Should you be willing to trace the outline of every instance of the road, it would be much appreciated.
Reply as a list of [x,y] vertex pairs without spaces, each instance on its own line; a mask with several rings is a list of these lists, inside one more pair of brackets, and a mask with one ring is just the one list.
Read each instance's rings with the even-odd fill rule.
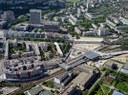
[[43,78],[38,80],[32,81],[25,83],[23,83],[21,87],[17,90],[16,90],[8,95],[15,95],[19,93],[21,93],[29,89],[34,86],[44,82],[49,79],[51,79],[66,72],[64,69],[61,69],[61,70],[57,72],[52,74],[49,76],[47,76]]

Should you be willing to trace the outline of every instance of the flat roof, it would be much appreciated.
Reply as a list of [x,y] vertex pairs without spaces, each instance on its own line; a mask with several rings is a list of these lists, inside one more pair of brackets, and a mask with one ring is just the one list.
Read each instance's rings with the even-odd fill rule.
[[89,41],[99,42],[103,42],[105,40],[103,38],[93,37],[80,37],[80,39],[76,39],[73,41],[84,41],[91,42]]
[[43,12],[39,9],[31,9],[30,12]]
[[72,91],[76,89],[76,86],[72,86],[74,87],[70,87],[65,90],[63,94],[60,95],[67,95],[72,92]]
[[59,25],[59,22],[53,21],[48,21],[43,24],[45,25]]
[[82,86],[84,87],[85,83],[92,77],[93,73],[81,72],[72,82],[75,87],[75,85]]
[[113,94],[111,95],[124,95],[124,94],[118,91],[114,90]]
[[89,59],[94,59],[100,56],[100,55],[93,51],[90,51],[86,52],[84,56]]
[[43,88],[40,86],[36,87],[34,87],[31,89],[27,91],[32,95],[35,95],[39,93],[41,91],[43,91]]
[[41,92],[40,91],[39,95],[54,95],[51,91],[45,90]]

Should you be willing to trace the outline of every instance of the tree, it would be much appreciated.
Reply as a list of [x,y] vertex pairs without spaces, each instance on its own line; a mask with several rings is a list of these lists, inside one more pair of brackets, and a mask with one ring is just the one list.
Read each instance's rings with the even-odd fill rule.
[[125,50],[128,49],[128,37],[127,39],[123,39],[121,42],[121,48]]
[[86,91],[84,91],[83,90],[82,95],[87,95],[88,93],[87,89]]

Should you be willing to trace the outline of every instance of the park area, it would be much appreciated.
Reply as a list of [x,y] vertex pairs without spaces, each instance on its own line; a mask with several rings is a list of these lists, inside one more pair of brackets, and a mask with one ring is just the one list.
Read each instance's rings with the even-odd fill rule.
[[109,95],[109,94],[111,91],[111,89],[103,84],[102,84],[100,85],[99,86],[98,92],[97,90],[95,95]]
[[128,92],[128,83],[124,82],[118,82],[115,86],[115,87],[123,92]]
[[117,72],[113,70],[107,70],[107,72],[94,86],[90,94],[88,95],[112,95],[113,91],[118,91],[124,94],[124,95],[128,93],[128,75],[126,74],[122,74],[124,73]]

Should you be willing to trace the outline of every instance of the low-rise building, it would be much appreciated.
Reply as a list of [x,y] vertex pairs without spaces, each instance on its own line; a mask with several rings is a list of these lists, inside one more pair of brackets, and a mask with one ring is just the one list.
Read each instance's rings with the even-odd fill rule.
[[82,35],[83,36],[92,36],[96,33],[93,31],[85,31],[87,32],[83,32]]
[[99,54],[95,52],[90,50],[91,51],[87,51],[84,55],[84,57],[89,59],[92,60],[96,60],[100,59],[100,55]]
[[10,57],[13,59],[19,58],[20,56],[20,54],[18,53],[14,53],[16,54],[12,54]]
[[118,91],[114,90],[112,94],[113,95],[124,95],[124,94]]
[[64,74],[61,76],[55,77],[54,80],[55,83],[60,84],[68,77],[68,74]]
[[40,93],[40,92],[44,90],[41,86],[38,86],[34,87],[26,92],[25,91],[25,95],[36,95]]
[[[82,90],[86,89],[91,82],[95,77],[96,73],[88,72],[89,73],[85,72],[79,72],[81,73],[77,76],[75,78],[71,83],[71,85],[65,90],[64,91],[62,94],[63,95],[77,95],[75,93],[77,89],[77,87],[81,89]],[[77,94],[80,95],[82,94]]]
[[29,28],[29,24],[20,24],[16,26],[16,30],[19,31],[27,31]]
[[128,74],[128,63],[126,63],[121,69],[120,71],[124,73]]
[[54,94],[50,91],[42,89],[44,88],[38,85],[37,86],[32,88],[33,89],[27,90],[25,93],[24,91],[25,95],[57,95],[55,94]]
[[116,27],[116,24],[110,20],[108,18],[106,21],[106,24],[112,27]]
[[99,15],[88,13],[86,13],[85,16],[87,19],[92,20],[102,17],[103,17],[103,15]]
[[48,43],[47,42],[43,42],[39,44],[40,47],[42,51],[47,51],[48,49]]
[[77,27],[74,28],[74,29],[76,33],[81,34],[83,32]]
[[45,22],[44,25],[44,30],[47,32],[59,32],[60,30],[59,22],[49,21],[47,22]]
[[123,17],[119,17],[120,20],[123,24],[128,25],[128,19],[127,19]]
[[77,44],[81,44],[84,43],[84,44],[86,43],[91,44],[89,43],[93,44],[91,43],[97,44],[105,42],[104,41],[104,39],[102,38],[89,37],[81,37],[80,39],[76,39],[73,41]]
[[99,27],[97,34],[100,36],[108,36],[110,33],[109,29],[107,28]]
[[95,73],[91,73],[81,72],[72,82],[73,84],[72,85],[80,87],[81,90],[83,90],[87,87],[94,77],[95,75]]
[[5,30],[7,31],[0,31],[3,33],[1,33],[3,37],[16,37],[29,38],[45,38],[45,33],[38,33],[40,32],[36,33],[30,32],[18,31],[20,32],[9,30]]
[[31,51],[27,52],[23,52],[21,56],[23,57],[27,57],[34,56],[35,55],[34,51]]
[[42,64],[38,61],[39,62],[32,60],[15,60],[17,59],[13,60],[6,61],[3,63],[7,65],[4,66],[6,66],[6,70],[7,70],[5,73],[6,79],[4,80],[9,81],[26,81],[40,78],[40,77],[44,76],[43,68],[42,68],[40,64]]
[[72,87],[67,88],[65,92],[64,90],[64,94],[63,92],[62,95],[74,95],[75,92],[77,88],[76,86],[72,86]]
[[116,69],[118,67],[118,63],[112,60],[109,60],[105,62],[104,66],[111,69]]
[[78,20],[74,15],[70,14],[69,21],[72,25],[74,25],[78,24]]

